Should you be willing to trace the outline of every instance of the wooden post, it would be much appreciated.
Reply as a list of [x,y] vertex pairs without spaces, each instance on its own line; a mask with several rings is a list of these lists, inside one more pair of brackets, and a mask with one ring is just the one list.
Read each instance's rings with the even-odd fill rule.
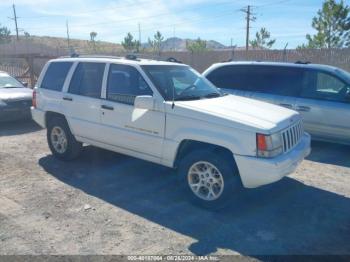
[[29,68],[30,80],[31,83],[30,84],[31,88],[34,88],[35,84],[35,80],[34,67],[34,56],[30,55],[27,60]]

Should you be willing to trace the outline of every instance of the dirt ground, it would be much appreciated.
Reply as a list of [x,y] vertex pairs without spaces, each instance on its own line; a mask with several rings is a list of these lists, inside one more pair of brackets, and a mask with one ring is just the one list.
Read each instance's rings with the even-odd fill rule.
[[280,254],[350,254],[350,147],[318,142],[313,144],[313,152],[294,174],[274,184],[253,190],[245,190],[241,195],[233,196],[231,205],[224,210],[213,212],[200,209],[189,204],[177,185],[174,171],[147,162],[92,147],[86,147],[81,157],[74,162],[64,163],[51,156],[46,141],[46,132],[30,121],[14,124],[0,124],[0,254],[122,254],[126,255],[189,254],[203,255],[212,254],[241,254],[249,256]]

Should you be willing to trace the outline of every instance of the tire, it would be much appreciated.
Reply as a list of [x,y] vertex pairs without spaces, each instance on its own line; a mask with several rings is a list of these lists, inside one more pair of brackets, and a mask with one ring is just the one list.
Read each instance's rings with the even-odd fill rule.
[[[51,151],[54,156],[61,160],[67,161],[72,160],[78,157],[82,150],[82,143],[78,142],[74,137],[70,130],[65,118],[55,117],[48,122],[47,129],[47,139],[49,147]],[[61,144],[61,146],[58,145]]]
[[[181,184],[190,199],[191,202],[203,208],[215,210],[225,207],[235,195],[239,193],[243,188],[237,167],[232,157],[226,153],[216,150],[195,150],[184,156],[179,165],[178,174]],[[198,184],[201,186],[196,186]]]

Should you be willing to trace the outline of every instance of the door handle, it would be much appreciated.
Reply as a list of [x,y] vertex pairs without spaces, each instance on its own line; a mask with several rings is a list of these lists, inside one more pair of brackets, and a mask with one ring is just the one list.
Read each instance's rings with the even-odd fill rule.
[[297,106],[296,110],[302,112],[308,112],[312,109],[310,107],[306,106]]
[[291,109],[294,107],[290,104],[282,103],[278,104],[283,107],[285,107]]
[[69,101],[73,101],[73,98],[69,97],[63,97],[63,100]]
[[103,109],[110,110],[114,110],[114,107],[106,105],[101,105],[102,110]]

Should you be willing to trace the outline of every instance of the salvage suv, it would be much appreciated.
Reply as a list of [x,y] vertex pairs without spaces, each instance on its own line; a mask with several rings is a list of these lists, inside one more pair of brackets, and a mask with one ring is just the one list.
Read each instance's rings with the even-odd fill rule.
[[310,153],[310,136],[304,132],[300,115],[294,111],[266,103],[242,97],[224,94],[207,80],[189,66],[174,62],[147,60],[134,57],[119,58],[115,57],[76,57],[51,60],[44,67],[33,94],[32,118],[47,130],[47,140],[53,155],[62,160],[71,160],[78,156],[84,144],[96,146],[176,169],[184,187],[190,198],[205,207],[216,207],[226,203],[241,187],[253,188],[274,182],[293,172],[301,161]]

